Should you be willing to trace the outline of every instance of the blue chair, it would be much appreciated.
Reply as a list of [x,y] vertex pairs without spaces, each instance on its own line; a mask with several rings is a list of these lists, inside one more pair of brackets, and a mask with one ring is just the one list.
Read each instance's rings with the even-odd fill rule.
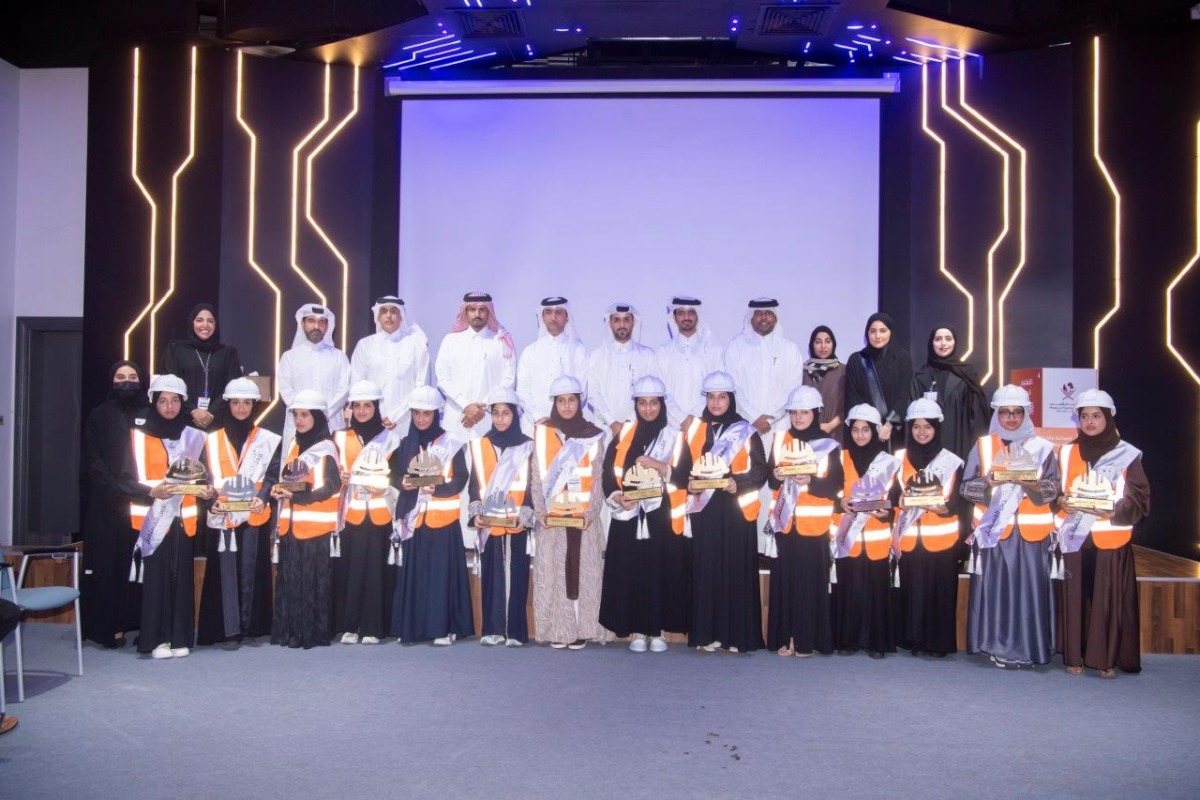
[[[8,551],[22,556],[21,566],[15,584],[11,581],[10,570],[0,570],[0,594],[5,594],[25,612],[39,612],[55,610],[73,603],[78,675],[83,676],[83,670],[80,601],[80,574],[79,559],[81,546],[77,544],[64,547],[9,547]],[[72,586],[45,586],[25,588],[24,582],[29,565],[34,558],[49,558],[57,561],[66,558],[71,558]],[[15,630],[15,646],[17,669],[18,703],[25,700],[24,679],[22,624]]]

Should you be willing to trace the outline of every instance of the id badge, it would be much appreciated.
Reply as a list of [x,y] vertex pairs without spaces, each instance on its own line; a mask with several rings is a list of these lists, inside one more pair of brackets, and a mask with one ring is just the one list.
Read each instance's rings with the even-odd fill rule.
[[203,395],[198,398],[197,403],[197,409],[204,411],[208,411],[210,404],[210,399],[207,395]]

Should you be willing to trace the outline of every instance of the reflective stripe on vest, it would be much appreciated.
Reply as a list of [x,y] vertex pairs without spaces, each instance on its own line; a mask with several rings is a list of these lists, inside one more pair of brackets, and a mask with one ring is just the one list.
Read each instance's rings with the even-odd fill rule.
[[[414,529],[424,526],[433,529],[440,529],[460,520],[461,502],[461,493],[457,493],[451,496],[443,497],[429,496],[422,509],[417,515],[414,525]],[[447,483],[454,477],[453,470],[454,452],[445,462],[442,473]]]
[[[372,525],[389,525],[393,519],[384,497],[373,497],[367,494],[350,491],[347,495],[347,501],[345,507],[345,523],[356,525],[362,524],[369,514]],[[334,439],[340,455],[340,466],[344,472],[349,473],[363,448],[363,444],[359,436],[351,431],[343,430],[334,433]]]
[[[331,532],[337,528],[338,520],[338,492],[326,499],[318,502],[298,506],[291,502],[282,503],[279,525],[279,535],[286,535],[290,533],[298,540],[314,538]],[[317,491],[325,486],[323,461],[308,477],[312,491]],[[282,463],[287,464],[299,457],[298,443],[293,442],[286,457]]]
[[[492,442],[484,436],[469,443],[472,465],[471,469],[480,498],[485,499],[488,485],[499,459],[496,449]],[[528,487],[529,462],[525,461],[521,465],[516,477],[508,489],[507,500],[519,509],[524,504]],[[520,532],[521,528],[508,528],[492,527],[488,529],[492,536],[510,535]]]
[[[1117,549],[1132,541],[1132,526],[1114,524],[1111,520],[1097,518],[1092,525],[1090,533],[1093,542],[1098,549]],[[1078,453],[1078,447],[1072,443],[1062,447],[1059,454],[1062,479],[1062,486],[1064,494],[1068,491],[1075,479],[1087,471],[1088,465]],[[1126,472],[1122,472],[1115,482],[1114,487],[1118,500],[1125,495]],[[1057,516],[1059,524],[1067,518],[1065,512],[1060,511]]]
[[[151,489],[159,485],[165,477],[169,467],[168,460],[169,456],[164,445],[156,437],[148,436],[141,429],[133,429],[131,433],[131,443],[139,483]],[[179,517],[183,523],[185,534],[190,537],[195,535],[198,509],[195,497],[185,496],[182,501]],[[131,501],[130,506],[131,528],[140,531],[151,506]]]
[[[904,532],[900,542],[902,552],[914,551],[918,537],[922,540],[924,548],[931,552],[941,552],[949,549],[957,544],[959,533],[958,516],[944,518],[928,511],[920,517]],[[906,451],[901,451],[904,455],[901,467],[901,486],[906,485],[909,479],[919,471],[908,461]],[[947,485],[943,485],[943,500],[948,504],[953,495],[955,481],[953,477]]]
[[[206,435],[206,452],[209,471],[213,487],[221,488],[225,481],[236,476],[241,462],[241,453],[236,453],[225,430],[221,429]],[[264,503],[264,511],[257,513],[251,513],[248,520],[249,526],[260,526],[267,522],[270,516],[270,507]],[[243,445],[242,454],[253,441],[258,428],[252,427]],[[225,527],[230,528],[235,527],[226,515]],[[255,483],[256,492],[262,490],[262,480]]]
[[[787,529],[779,533],[784,534],[790,533],[794,529],[801,536],[829,536],[831,532],[830,527],[830,520],[835,510],[834,501],[812,495],[807,484],[799,488],[795,507]],[[776,435],[773,445],[773,462],[778,466],[783,447],[795,437],[789,431]],[[822,478],[828,476],[829,462],[829,455],[820,458],[817,464],[817,474],[811,477]],[[772,491],[772,502],[777,501],[781,490],[777,489]]]
[[[1020,529],[1021,538],[1028,542],[1038,542],[1046,539],[1054,528],[1055,516],[1048,506],[1039,506],[1026,495],[1021,499],[1013,519],[1005,528],[1000,537],[1002,541],[1011,535],[1015,523]],[[977,443],[977,449],[980,465],[980,476],[987,476],[990,472],[995,451],[1001,447],[1000,438],[996,433],[980,438]],[[973,510],[973,521],[977,526],[987,509],[987,504],[976,504]]]

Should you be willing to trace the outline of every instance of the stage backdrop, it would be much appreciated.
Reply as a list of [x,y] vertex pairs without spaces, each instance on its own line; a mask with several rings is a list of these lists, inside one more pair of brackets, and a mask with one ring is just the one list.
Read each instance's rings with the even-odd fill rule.
[[652,98],[407,100],[402,104],[399,274],[402,293],[435,346],[450,323],[465,291],[482,288],[495,296],[499,315],[521,348],[536,338],[537,301],[549,294],[569,297],[578,334],[593,348],[609,336],[602,320],[610,302],[632,302],[644,315],[642,342],[653,347],[667,339],[665,308],[672,294],[691,293],[705,301],[702,317],[722,342],[741,329],[748,299],[762,294],[780,298],[784,333],[804,346],[814,325],[830,323],[847,351],[858,346],[863,320],[876,309],[878,276],[879,100],[871,98]]

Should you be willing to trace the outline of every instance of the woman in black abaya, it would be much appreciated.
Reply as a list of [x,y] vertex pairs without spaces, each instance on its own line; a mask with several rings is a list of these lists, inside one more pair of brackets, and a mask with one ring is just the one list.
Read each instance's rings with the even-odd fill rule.
[[183,415],[189,424],[202,429],[210,429],[215,421],[223,419],[227,403],[221,396],[228,383],[243,374],[237,349],[220,342],[214,306],[209,303],[197,303],[188,316],[188,334],[186,338],[170,340],[162,353],[159,374],[175,374],[182,378],[188,390],[188,401],[184,404]]
[[849,408],[861,404],[870,405],[880,413],[881,421],[878,435],[890,453],[903,446],[905,437],[903,421],[912,390],[912,367],[910,353],[893,340],[895,327],[892,318],[887,313],[877,312],[869,317],[865,331],[866,347],[850,356],[846,370],[845,406]]
[[987,432],[991,415],[988,399],[980,384],[978,372],[972,365],[957,359],[958,333],[951,325],[940,325],[931,331],[927,345],[927,363],[914,373],[911,393],[913,398],[925,397],[938,403],[945,417],[940,426],[939,442],[964,461],[978,439]]

